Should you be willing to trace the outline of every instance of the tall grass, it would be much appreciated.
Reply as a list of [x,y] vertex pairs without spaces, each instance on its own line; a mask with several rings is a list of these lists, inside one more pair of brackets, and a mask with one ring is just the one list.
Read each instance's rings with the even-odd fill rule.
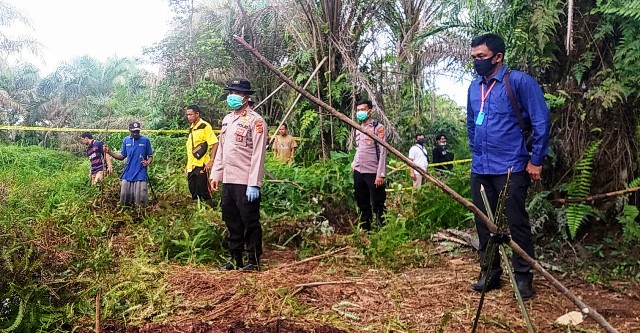
[[[135,324],[145,320],[160,320],[168,314],[169,301],[165,295],[164,273],[169,263],[212,266],[224,259],[224,227],[219,209],[213,210],[190,199],[183,170],[184,157],[184,137],[151,137],[156,156],[150,170],[150,178],[159,201],[147,209],[126,209],[118,206],[119,178],[123,163],[114,161],[116,175],[109,176],[102,188],[89,186],[88,176],[89,164],[81,146],[73,153],[53,150],[35,146],[0,146],[0,270],[8,273],[0,275],[0,329],[11,327],[14,332],[45,332],[70,331],[94,317],[96,293],[102,291],[103,319],[116,319]],[[355,233],[357,224],[350,165],[352,154],[333,153],[332,160],[307,166],[281,164],[269,157],[266,166],[269,173],[261,190],[262,202],[261,214],[266,244],[297,249],[300,257],[327,250],[333,240],[359,246],[370,264],[396,268],[407,260],[419,262],[425,258],[411,240],[425,237],[437,227],[459,226],[465,215],[432,188],[426,187],[420,191],[390,193],[387,223],[365,242]],[[392,188],[408,184],[408,178],[398,174],[388,178]],[[121,135],[111,135],[106,142],[115,149],[119,149]],[[464,170],[451,179],[455,187],[464,185]],[[444,214],[437,209],[444,202],[447,208]],[[343,233],[342,240],[334,239],[336,231]],[[409,255],[405,261],[399,259],[399,253]]]

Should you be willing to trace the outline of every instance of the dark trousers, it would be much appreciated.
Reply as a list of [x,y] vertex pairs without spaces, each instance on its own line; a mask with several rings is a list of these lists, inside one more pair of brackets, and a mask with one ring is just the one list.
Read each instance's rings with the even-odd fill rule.
[[362,228],[369,230],[371,229],[372,211],[376,214],[377,220],[380,225],[384,224],[384,219],[383,215],[385,211],[386,191],[384,186],[376,187],[375,182],[376,174],[370,173],[361,173],[357,171],[354,171],[354,183],[355,197],[360,213],[360,221]]
[[262,229],[259,221],[260,215],[259,211],[261,199],[260,197],[252,202],[248,202],[246,195],[247,185],[233,184],[223,184],[221,202],[222,217],[228,229],[229,233],[227,240],[230,253],[234,258],[245,250],[248,252],[248,259],[250,264],[258,264],[262,251]]
[[[525,208],[525,204],[528,188],[530,184],[530,178],[526,171],[511,174],[512,175],[504,210],[510,232],[511,238],[530,256],[535,258],[534,247],[528,213]],[[480,186],[483,185],[490,205],[491,211],[495,213],[500,191],[505,187],[507,175],[483,175],[472,173],[471,178],[471,186],[473,202],[478,208],[486,214],[486,210],[480,192]],[[476,217],[475,221],[480,243],[481,265],[484,262],[491,264],[492,274],[497,275],[501,274],[502,270],[500,266],[500,257],[498,251],[495,251],[495,257],[490,261],[484,259],[490,232],[484,223]],[[512,256],[512,260],[515,273],[525,274],[531,270],[531,265],[521,258],[521,256],[514,252]],[[488,267],[482,267],[484,270]]]
[[199,198],[204,201],[210,200],[212,198],[209,186],[208,172],[202,167],[194,167],[192,171],[188,173],[187,177],[189,190],[193,200]]

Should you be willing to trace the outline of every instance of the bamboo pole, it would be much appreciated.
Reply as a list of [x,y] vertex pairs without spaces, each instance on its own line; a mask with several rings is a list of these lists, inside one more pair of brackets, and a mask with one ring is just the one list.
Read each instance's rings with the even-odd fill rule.
[[[466,208],[473,212],[477,217],[485,223],[490,231],[494,232],[498,231],[496,227],[481,210],[445,184],[424,171],[412,161],[386,142],[377,137],[374,133],[370,133],[361,126],[296,84],[274,66],[266,58],[239,36],[233,38],[257,58],[261,63],[277,76],[285,82],[292,88],[317,105],[330,112],[337,118],[363,133],[380,144],[399,159],[418,172],[426,179],[440,188],[448,195]],[[589,306],[576,296],[539,264],[536,260],[531,257],[517,244],[512,240],[507,244],[513,251],[517,253],[526,261],[558,290],[578,307],[582,313],[592,318],[605,329],[608,333],[617,333],[618,331],[609,324],[604,317],[593,308]]]
[[253,109],[257,109],[268,100],[283,87],[287,84],[284,81],[283,83],[270,93],[267,97],[262,100],[254,107],[251,108]]
[[[273,142],[275,138],[275,134],[277,133],[279,128],[283,125],[293,110],[295,106],[299,100],[302,96],[299,92],[298,94],[294,101],[276,129],[274,135],[272,135],[266,148],[270,147]],[[313,72],[305,83],[303,89],[306,89],[313,79],[315,75],[327,59],[327,57],[324,57],[317,66]],[[282,83],[286,85],[286,82]]]

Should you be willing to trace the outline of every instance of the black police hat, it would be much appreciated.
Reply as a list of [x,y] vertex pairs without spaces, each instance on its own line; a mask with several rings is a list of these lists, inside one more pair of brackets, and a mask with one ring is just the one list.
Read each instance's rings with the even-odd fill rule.
[[244,92],[250,95],[254,93],[255,93],[255,91],[251,89],[251,84],[249,80],[242,78],[234,78],[229,81],[229,82],[228,86],[223,89],[226,90],[231,90],[235,91]]

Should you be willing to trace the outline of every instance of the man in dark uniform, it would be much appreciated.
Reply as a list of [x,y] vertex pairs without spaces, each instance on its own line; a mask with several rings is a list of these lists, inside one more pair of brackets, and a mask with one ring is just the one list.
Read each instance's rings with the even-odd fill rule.
[[[433,158],[432,163],[438,163],[449,162],[454,160],[454,154],[449,151],[448,149],[446,136],[443,134],[439,134],[436,139],[436,145],[432,152]],[[446,171],[451,171],[453,167],[451,163],[446,165],[436,165],[435,168],[440,174]]]
[[[360,219],[361,227],[367,231],[371,230],[372,210],[376,215],[377,221],[381,226],[384,222],[386,192],[384,183],[386,175],[386,159],[387,153],[386,149],[368,136],[360,131],[356,131],[356,152],[351,166],[354,176],[354,189],[356,201],[360,212]],[[372,102],[369,100],[361,100],[356,103],[356,118],[368,132],[372,133],[382,140],[386,140],[385,130],[384,126],[371,117],[372,107]]]
[[[228,90],[227,104],[233,111],[223,118],[220,135],[220,147],[215,157],[211,177],[211,186],[214,191],[218,191],[222,181],[222,192],[221,203],[222,217],[230,233],[227,238],[231,261],[219,267],[220,270],[228,270],[239,269],[243,271],[258,271],[262,249],[262,229],[260,223],[260,189],[264,172],[264,166],[266,154],[267,134],[267,126],[263,118],[253,110],[249,104],[250,95],[254,93],[248,80],[241,78],[231,79],[225,90]],[[248,254],[248,264],[244,266],[243,253],[245,249]]]

